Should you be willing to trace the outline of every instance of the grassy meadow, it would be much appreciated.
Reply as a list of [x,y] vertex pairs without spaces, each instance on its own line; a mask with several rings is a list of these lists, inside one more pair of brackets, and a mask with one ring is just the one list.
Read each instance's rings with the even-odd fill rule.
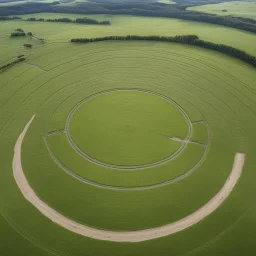
[[174,19],[145,17],[118,15],[87,15],[67,14],[45,13],[23,15],[23,19],[32,17],[41,18],[57,18],[66,17],[73,19],[86,16],[96,19],[100,21],[107,20],[111,20],[111,26],[91,25],[79,24],[35,22],[17,21],[1,21],[2,26],[1,30],[3,34],[0,36],[2,37],[1,44],[9,45],[15,43],[7,37],[12,31],[18,27],[22,27],[26,31],[30,31],[39,37],[46,39],[49,43],[64,42],[69,42],[71,38],[89,37],[93,37],[113,35],[125,35],[129,34],[144,35],[162,35],[171,36],[189,34],[195,34],[204,40],[212,41],[217,43],[221,43],[245,50],[249,53],[256,55],[256,50],[255,46],[256,40],[256,36],[251,33],[226,27],[209,24]]
[[174,4],[177,3],[171,0],[158,0],[159,3],[170,4]]
[[208,128],[205,123],[201,122],[197,123],[194,123],[193,126],[193,131],[191,136],[191,140],[195,142],[199,142],[205,144],[207,144],[210,138],[209,137],[208,133],[209,131],[207,130]]
[[175,136],[184,139],[188,133],[188,125],[186,120],[181,111],[170,102],[150,93],[135,91],[116,91],[99,95],[83,103],[74,113],[71,118],[69,126],[69,132],[74,143],[86,154],[103,162],[121,166],[150,164],[166,158],[174,153],[182,144],[167,137]]
[[[172,43],[137,41],[113,41],[84,44],[73,44],[69,42],[70,38],[133,34],[144,35],[155,34],[162,35],[195,34],[206,40],[227,44],[256,55],[256,36],[239,30],[217,26],[171,19],[122,16],[94,15],[98,20],[111,20],[111,27],[75,24],[16,21],[0,22],[0,45],[9,51],[1,53],[1,65],[21,54],[26,56],[26,61],[0,73],[0,149],[1,155],[0,168],[1,172],[0,187],[0,240],[0,255],[79,256],[83,255],[94,256],[131,256],[158,255],[162,256],[207,255],[213,256],[242,255],[255,256],[255,180],[255,172],[256,78],[255,69],[241,61],[209,50]],[[94,94],[115,88],[124,89],[138,88],[163,95],[175,102],[186,112],[192,123],[192,141],[210,145],[206,148],[201,145],[189,143],[182,153],[171,161],[161,165],[145,169],[131,170],[112,169],[97,165],[80,156],[69,143],[63,130],[70,111],[80,102]],[[179,220],[198,209],[213,197],[222,187],[231,171],[235,153],[246,152],[246,160],[242,176],[232,193],[222,206],[202,221],[188,229],[167,237],[139,243],[118,243],[95,240],[69,232],[47,219],[23,197],[14,180],[12,167],[13,147],[20,133],[34,113],[36,116],[25,138],[22,147],[22,164],[26,177],[38,196],[63,215],[86,225],[109,230],[140,230],[159,226]],[[187,130],[177,115],[163,103],[154,99],[147,100],[142,97],[135,104],[148,103],[149,115],[144,117],[152,120],[159,112],[166,118],[171,117],[165,124],[183,137]],[[84,134],[89,133],[89,146],[98,153],[100,143],[93,149],[93,125],[87,129],[85,121],[87,110],[80,107],[73,121],[77,124],[71,131],[71,136],[77,136],[77,142],[86,145]],[[113,118],[114,106],[108,109],[98,95],[99,106],[91,106],[88,120],[102,126],[98,118]],[[111,189],[90,184],[74,178],[60,167],[49,154],[44,137],[57,160],[79,176],[95,183],[115,187],[122,186],[130,189]],[[117,112],[123,117],[132,109],[133,126],[136,118],[143,119],[133,104],[127,105],[127,109],[121,109],[124,100],[115,99]],[[10,33],[19,27],[45,39],[45,43],[31,37],[19,38],[9,38]],[[134,190],[129,188],[148,186],[174,179],[180,176],[183,178],[171,183],[146,189]],[[53,14],[36,14],[25,17],[76,17],[79,15]],[[107,127],[95,127],[100,133],[105,128],[110,134],[110,140],[122,141],[112,135],[114,122]],[[144,140],[151,138],[149,129],[147,136],[140,138],[140,134],[134,134],[143,151]],[[158,120],[157,124],[143,123],[150,128],[163,128]],[[33,45],[32,49],[24,49],[23,42],[29,42]],[[61,134],[47,135],[54,130],[60,130]],[[196,166],[205,153],[205,157],[200,165]],[[102,146],[106,150],[108,146],[105,141]],[[132,99],[126,96],[130,104]],[[158,155],[164,153],[159,149]]]
[[[83,181],[88,183],[92,182],[94,183],[114,187],[123,187],[128,188],[148,186],[153,186],[166,181],[170,181],[174,180],[181,175],[185,174],[197,164],[203,156],[205,149],[201,146],[193,144],[189,144],[180,155],[172,160],[161,165],[148,168],[141,169],[134,171],[130,170],[114,169],[104,167],[94,164],[77,154],[69,144],[64,134],[60,134],[55,136],[49,136],[47,139],[48,144],[52,153],[64,166],[83,179]],[[102,174],[107,171],[107,175],[102,175]],[[67,155],[70,157],[62,157]]]
[[[17,5],[21,5],[25,3],[52,3],[55,1],[53,0],[22,0],[20,1],[12,1],[0,3],[0,7],[10,6]],[[87,0],[76,0],[69,2],[69,0],[67,1],[63,0],[63,1],[60,0],[60,5],[71,5],[76,3],[80,3],[87,2]]]
[[256,19],[256,1],[229,1],[231,2],[226,2],[215,4],[211,4],[199,6],[189,7],[188,10],[198,11],[208,13],[224,16],[230,15],[232,16]]

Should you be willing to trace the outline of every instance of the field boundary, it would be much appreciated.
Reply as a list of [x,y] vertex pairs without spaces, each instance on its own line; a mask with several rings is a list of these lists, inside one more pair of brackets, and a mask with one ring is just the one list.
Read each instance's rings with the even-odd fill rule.
[[217,194],[204,205],[196,211],[180,220],[166,225],[154,228],[137,231],[113,231],[101,230],[81,224],[62,215],[39,198],[29,184],[22,169],[21,154],[22,142],[30,126],[34,119],[35,115],[34,114],[22,131],[17,140],[14,149],[13,163],[12,164],[14,178],[18,186],[24,197],[46,217],[55,223],[72,232],[95,239],[118,242],[140,242],[162,237],[176,233],[186,229],[192,226],[205,218],[217,209],[231,193],[236,184],[241,176],[245,160],[245,153],[236,153],[232,170],[224,185]]

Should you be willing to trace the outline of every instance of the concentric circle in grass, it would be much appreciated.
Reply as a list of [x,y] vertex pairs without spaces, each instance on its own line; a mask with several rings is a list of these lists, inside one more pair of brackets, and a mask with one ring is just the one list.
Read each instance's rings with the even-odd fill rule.
[[174,137],[182,139],[189,138],[191,133],[191,123],[186,113],[175,103],[165,97],[149,91],[126,89],[128,90],[116,90],[106,91],[90,97],[76,106],[68,117],[66,130],[69,139],[74,148],[85,157],[100,164],[112,166],[117,166],[138,167],[142,165],[151,165],[166,161],[179,149],[183,146],[180,141],[170,139]]

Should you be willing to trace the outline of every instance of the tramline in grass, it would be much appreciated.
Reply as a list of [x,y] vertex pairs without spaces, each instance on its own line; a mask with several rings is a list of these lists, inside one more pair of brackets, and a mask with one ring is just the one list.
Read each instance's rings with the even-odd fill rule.
[[[101,37],[107,35],[125,35],[129,34],[148,35],[149,27],[160,35],[177,35],[176,29],[190,30],[207,40],[229,45],[253,54],[255,35],[245,34],[246,41],[237,40],[243,33],[235,30],[213,26],[198,27],[196,23],[181,23],[177,29],[175,20],[167,24],[165,19],[149,19],[156,21],[146,27],[149,18],[136,18],[133,26],[127,16],[109,17],[111,24],[106,30],[71,24],[58,28],[54,25],[25,23],[21,28],[47,40],[43,43],[33,38],[9,38],[10,32],[19,27],[18,21],[4,22],[8,25],[0,28],[2,48],[10,45],[7,52],[1,54],[1,66],[23,54],[26,60],[13,66],[0,74],[0,148],[1,152],[0,207],[1,242],[0,254],[17,255],[65,255],[79,256],[85,253],[89,255],[133,256],[150,255],[183,255],[189,253],[197,255],[236,255],[240,249],[247,255],[253,255],[255,203],[254,169],[256,96],[255,85],[256,77],[254,68],[239,60],[223,54],[193,46],[170,43],[146,41],[111,41],[86,44],[70,44],[70,38],[91,37]],[[170,226],[192,215],[216,200],[221,203],[206,215],[201,215],[195,225],[186,226],[178,232],[170,232]],[[62,216],[72,224],[71,228],[42,213],[36,202]],[[13,175],[17,166],[13,160],[14,155],[22,168],[25,180],[31,189],[29,194],[24,194],[19,177]],[[67,138],[68,132],[77,146],[85,153],[102,162],[115,165],[111,167],[90,161],[74,149]],[[117,166],[133,166],[156,162],[173,154],[176,156],[161,164],[144,168],[121,169]],[[101,241],[99,236],[78,233],[78,226],[106,234],[105,241]],[[143,242],[134,243],[127,239],[126,233],[140,235],[134,240]],[[75,109],[68,131],[66,124],[71,111]],[[128,243],[117,243],[112,234],[116,234]],[[22,133],[29,120],[35,115],[26,134]],[[230,245],[231,240],[239,241],[239,250]],[[22,44],[31,43],[33,49],[25,49]],[[145,230],[155,231],[146,237],[142,236]],[[169,228],[167,233],[159,232],[159,227]],[[175,151],[181,146],[183,150],[175,155]],[[20,134],[24,138],[16,144]],[[186,119],[181,110],[185,112],[190,122]],[[249,231],[252,240],[246,238]]]

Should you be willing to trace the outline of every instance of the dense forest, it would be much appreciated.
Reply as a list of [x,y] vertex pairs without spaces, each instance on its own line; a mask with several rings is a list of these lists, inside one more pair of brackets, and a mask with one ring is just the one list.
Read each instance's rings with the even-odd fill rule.
[[128,35],[126,36],[111,36],[92,38],[83,38],[71,39],[72,44],[73,43],[86,43],[103,41],[114,40],[143,40],[156,41],[171,42],[175,42],[184,44],[193,45],[208,49],[214,50],[239,59],[255,67],[256,67],[256,57],[247,53],[248,52],[242,51],[242,50],[225,45],[221,44],[217,44],[215,43],[202,40],[196,35],[187,35],[170,37],[162,36],[142,36],[132,35]]

